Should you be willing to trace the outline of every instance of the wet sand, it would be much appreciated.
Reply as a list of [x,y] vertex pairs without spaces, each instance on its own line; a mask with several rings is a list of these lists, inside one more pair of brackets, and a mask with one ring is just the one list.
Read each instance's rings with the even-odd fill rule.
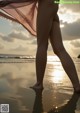
[[[35,83],[36,79],[35,70],[35,63],[34,61],[30,61],[26,63],[0,63],[0,104],[9,104],[10,108],[10,112],[8,113],[80,113],[80,100],[79,95],[73,94],[73,90],[72,85],[69,79],[63,69],[60,62],[49,62],[48,61],[47,66],[44,79],[44,90],[42,91],[35,91],[29,88],[31,86]],[[80,79],[80,73],[79,66],[80,68],[80,63],[76,62],[76,68]]]

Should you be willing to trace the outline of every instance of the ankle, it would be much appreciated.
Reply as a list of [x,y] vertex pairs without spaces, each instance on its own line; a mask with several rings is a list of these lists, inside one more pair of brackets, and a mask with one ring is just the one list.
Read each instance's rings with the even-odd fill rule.
[[74,92],[79,93],[80,93],[80,84],[76,86],[74,86]]
[[36,85],[42,85],[43,87],[43,82],[37,82]]

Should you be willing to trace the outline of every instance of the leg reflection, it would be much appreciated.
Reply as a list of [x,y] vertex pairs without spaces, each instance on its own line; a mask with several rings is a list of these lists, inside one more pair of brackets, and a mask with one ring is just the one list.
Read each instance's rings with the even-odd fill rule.
[[[79,95],[75,93],[74,93],[71,98],[68,102],[68,103],[60,107],[50,109],[48,112],[45,113],[75,113],[76,108],[77,106],[77,102],[80,96],[80,95]],[[42,90],[34,90],[36,94],[35,99],[35,100],[33,108],[33,112],[31,113],[44,113],[43,105],[42,100]]]
[[72,97],[67,104],[61,107],[57,108],[53,108],[47,113],[75,113],[77,102],[80,96],[80,95],[78,95],[74,93],[72,96]]
[[33,108],[33,112],[31,113],[43,113],[43,109],[42,100],[42,91],[44,90],[35,90],[34,88],[35,94],[36,92],[35,100]]

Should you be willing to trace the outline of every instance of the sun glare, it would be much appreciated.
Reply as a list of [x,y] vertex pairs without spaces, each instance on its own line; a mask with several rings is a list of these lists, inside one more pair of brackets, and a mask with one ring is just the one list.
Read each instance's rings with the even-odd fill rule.
[[61,24],[60,27],[63,28],[64,26],[64,24]]
[[64,76],[63,71],[59,70],[55,70],[50,74],[52,75],[51,79],[53,83],[62,83],[64,80]]

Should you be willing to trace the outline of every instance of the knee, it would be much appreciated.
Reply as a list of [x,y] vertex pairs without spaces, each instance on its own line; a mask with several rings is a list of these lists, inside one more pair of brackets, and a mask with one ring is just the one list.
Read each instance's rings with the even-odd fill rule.
[[38,43],[37,50],[40,51],[41,51],[41,53],[47,52],[48,46],[48,42],[44,43],[42,42],[43,43]]
[[62,52],[63,54],[65,50],[64,46],[57,46],[53,47],[53,49],[54,53],[58,56],[62,54]]

